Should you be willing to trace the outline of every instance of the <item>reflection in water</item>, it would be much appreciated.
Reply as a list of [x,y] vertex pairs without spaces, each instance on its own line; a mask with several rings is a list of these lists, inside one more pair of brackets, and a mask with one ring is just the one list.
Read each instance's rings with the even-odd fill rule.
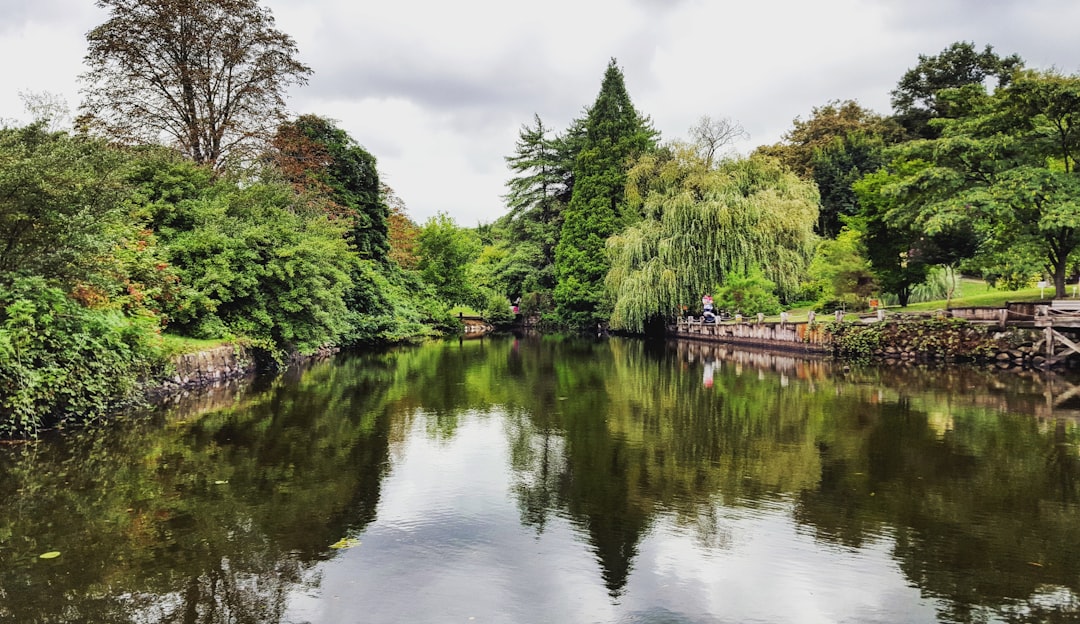
[[[686,342],[669,344],[528,337],[455,341],[319,363],[285,376],[242,386],[201,405],[179,404],[108,427],[0,450],[0,622],[328,622],[463,621],[729,622],[738,621],[1016,622],[1075,621],[1080,609],[1080,429],[1068,403],[1072,383],[971,368],[835,367],[832,362]],[[332,549],[343,538],[354,538],[351,549]],[[45,551],[61,551],[57,559],[39,559]]]

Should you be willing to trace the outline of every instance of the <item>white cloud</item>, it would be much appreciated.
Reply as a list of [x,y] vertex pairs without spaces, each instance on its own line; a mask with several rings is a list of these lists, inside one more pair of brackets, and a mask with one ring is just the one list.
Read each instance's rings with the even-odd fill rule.
[[[310,85],[293,91],[292,110],[332,117],[379,158],[380,168],[419,222],[443,210],[464,226],[492,220],[504,212],[501,199],[508,174],[502,159],[512,151],[519,127],[538,113],[549,127],[563,129],[595,99],[608,58],[615,57],[624,71],[631,97],[667,139],[680,138],[700,115],[729,116],[742,123],[752,136],[740,148],[775,142],[795,118],[833,99],[852,99],[887,114],[890,90],[920,54],[936,54],[955,40],[993,45],[1000,54],[1018,53],[1033,66],[1080,72],[1080,49],[1075,46],[1074,24],[1080,23],[1080,4],[1069,0],[915,0],[903,3],[880,0],[779,1],[768,3],[731,3],[706,0],[659,1],[557,0],[534,6],[496,0],[362,2],[340,0],[266,0],[280,29],[296,38],[302,59],[315,70]],[[75,107],[86,32],[104,19],[104,13],[80,0],[3,0],[5,20],[0,29],[0,52],[7,61],[0,69],[0,118],[22,118],[19,91],[48,91],[62,95]]]

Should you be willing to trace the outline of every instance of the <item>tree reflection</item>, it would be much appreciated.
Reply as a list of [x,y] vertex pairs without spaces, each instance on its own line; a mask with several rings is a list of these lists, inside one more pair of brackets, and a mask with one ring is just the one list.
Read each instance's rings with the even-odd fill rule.
[[[396,447],[416,430],[438,441],[457,437],[463,416],[501,419],[509,452],[511,487],[523,525],[542,535],[557,518],[567,518],[595,557],[610,595],[623,594],[645,535],[660,522],[675,522],[707,549],[727,549],[732,543],[723,519],[727,508],[784,508],[813,539],[852,550],[887,542],[901,572],[926,596],[940,604],[942,621],[1066,621],[1075,616],[1080,585],[1080,415],[1060,410],[1037,376],[1001,375],[972,368],[833,367],[830,362],[684,342],[660,346],[627,340],[593,341],[525,337],[440,343],[381,354],[341,358],[241,393],[188,423],[172,412],[96,432],[70,432],[58,440],[16,448],[0,455],[0,619],[21,622],[281,622],[287,595],[318,585],[316,564],[332,556],[329,544],[360,532],[376,518],[381,485]],[[55,561],[36,558],[47,549],[64,553]],[[703,385],[705,361],[712,365],[712,386]]]
[[[552,499],[586,530],[612,594],[622,591],[641,537],[661,514],[694,529],[701,543],[723,548],[727,541],[715,513],[719,506],[757,506],[777,497],[794,501],[793,516],[822,540],[854,549],[888,535],[895,541],[894,555],[911,582],[944,602],[943,621],[980,621],[988,611],[1018,622],[1037,614],[1066,613],[1075,601],[1080,570],[1080,519],[1077,515],[1080,433],[1074,420],[1047,418],[1047,402],[1037,378],[1019,375],[1003,376],[969,367],[948,369],[866,367],[833,371],[829,362],[681,343],[662,353],[647,352],[641,343],[616,340],[601,348],[575,347],[575,358],[557,358],[555,395],[566,398],[555,411],[522,404],[510,432],[513,455],[524,521],[543,530],[546,515],[556,510]],[[551,347],[540,342],[520,344],[516,356],[523,397],[532,397],[528,356]],[[1066,604],[1047,604],[1046,587],[1063,587]],[[708,359],[713,365],[713,387],[703,387],[700,366]]]
[[[374,518],[381,478],[388,461],[389,417],[385,377],[395,373],[370,360],[309,369],[297,385],[280,379],[264,391],[241,396],[231,407],[210,412],[187,425],[177,421],[175,412],[140,418],[102,431],[68,432],[62,437],[0,455],[0,495],[6,503],[0,510],[0,620],[18,622],[176,622],[205,624],[282,621],[288,594],[317,582],[312,565],[330,556],[328,546],[347,534],[358,532]],[[62,556],[52,561],[38,560],[38,553],[58,549]]]

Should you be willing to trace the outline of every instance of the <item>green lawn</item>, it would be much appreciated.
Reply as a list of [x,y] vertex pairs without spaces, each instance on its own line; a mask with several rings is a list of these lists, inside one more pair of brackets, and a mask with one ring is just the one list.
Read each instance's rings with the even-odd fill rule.
[[[1053,288],[1048,286],[1041,294],[1039,287],[1011,291],[994,289],[981,279],[962,278],[955,294],[948,307],[1003,307],[1007,302],[1030,301],[1037,301],[1044,297],[1052,298],[1054,293]],[[946,299],[911,304],[906,307],[891,306],[886,309],[890,312],[929,312],[946,309]],[[793,322],[806,321],[810,308],[795,308],[788,310],[789,315],[788,320]],[[777,315],[765,317],[767,322],[778,322],[781,318]],[[845,318],[855,319],[858,315],[849,313]],[[1067,293],[1072,297],[1074,286],[1070,286]],[[818,314],[818,319],[823,319],[826,314]]]

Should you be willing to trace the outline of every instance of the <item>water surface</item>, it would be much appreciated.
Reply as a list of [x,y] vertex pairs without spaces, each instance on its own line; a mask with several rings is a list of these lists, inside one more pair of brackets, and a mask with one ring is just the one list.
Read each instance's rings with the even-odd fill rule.
[[166,622],[203,623],[474,622],[723,623],[750,622],[1063,622],[1080,620],[1080,431],[1069,379],[987,372],[974,368],[838,368],[825,361],[738,351],[691,343],[652,345],[637,341],[506,338],[445,342],[369,355],[346,355],[275,378],[239,385],[101,427],[0,449],[0,622]]

